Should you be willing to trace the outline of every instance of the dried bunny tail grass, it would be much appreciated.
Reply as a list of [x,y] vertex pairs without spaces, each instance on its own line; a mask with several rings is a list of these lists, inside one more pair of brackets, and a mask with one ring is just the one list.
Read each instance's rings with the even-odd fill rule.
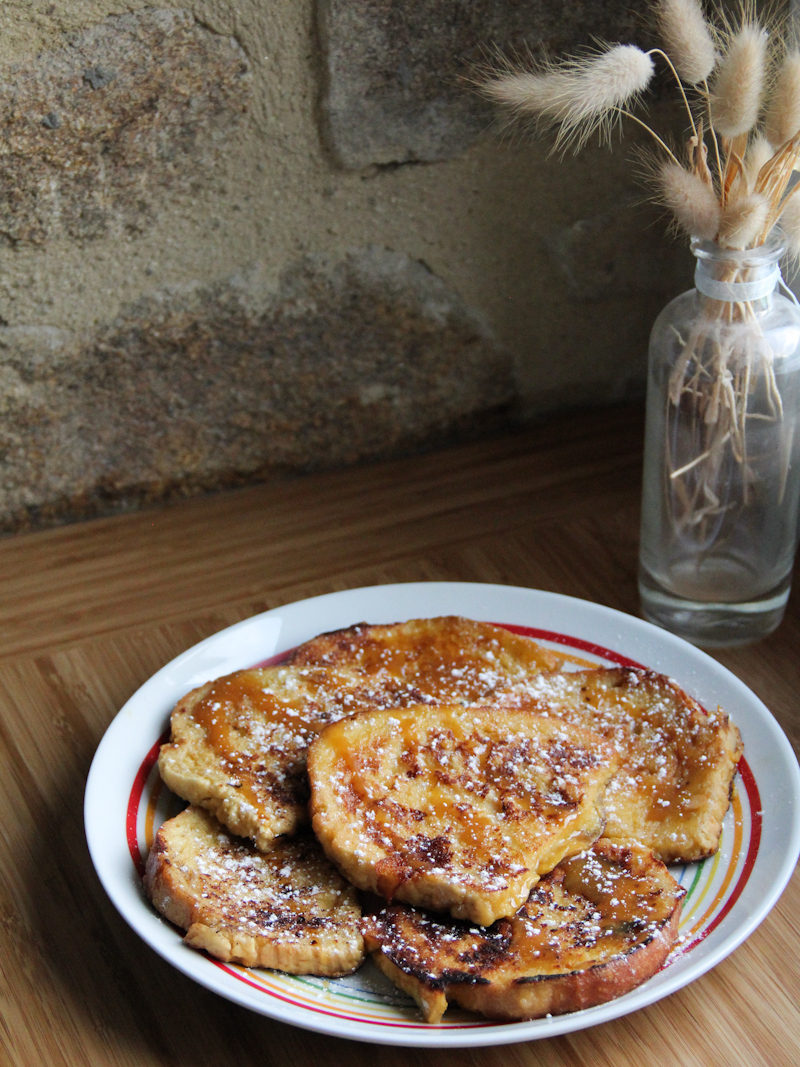
[[720,225],[721,211],[719,202],[712,188],[697,174],[669,160],[659,165],[654,175],[658,190],[658,200],[672,212],[676,226],[690,236],[710,240],[715,240]]
[[615,45],[600,53],[557,63],[550,62],[541,70],[532,72],[520,71],[500,73],[488,79],[481,87],[481,92],[491,100],[509,109],[512,113],[559,125],[557,145],[564,146],[573,142],[579,148],[596,129],[608,136],[623,106],[635,103],[651,81],[654,73],[654,63],[649,55],[633,45]]
[[728,204],[722,214],[717,239],[721,246],[733,249],[744,249],[763,243],[764,233],[770,214],[770,204],[767,198],[759,193],[750,193]]
[[788,257],[796,266],[800,261],[800,198],[796,195],[789,195],[786,199],[780,217],[780,230]]
[[747,149],[744,160],[744,176],[748,192],[755,191],[757,179],[762,169],[773,157],[774,151],[772,143],[764,134],[759,133],[752,140]]
[[656,8],[657,22],[665,48],[681,79],[688,85],[698,85],[710,76],[716,62],[717,54],[710,26],[706,21],[699,0],[660,0]]
[[740,28],[726,35],[724,54],[718,64],[710,97],[712,122],[716,132],[726,138],[734,138],[749,132],[757,122],[766,80],[768,34],[754,21],[745,21]]
[[765,132],[768,139],[777,149],[800,132],[800,50],[793,48],[786,53],[781,64],[771,95],[765,118]]

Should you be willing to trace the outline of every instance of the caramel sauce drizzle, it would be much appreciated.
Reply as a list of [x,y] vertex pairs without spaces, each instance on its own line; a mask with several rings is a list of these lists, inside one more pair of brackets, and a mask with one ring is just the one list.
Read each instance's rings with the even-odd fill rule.
[[570,894],[583,897],[601,911],[600,925],[605,928],[623,926],[638,920],[661,922],[669,915],[671,904],[661,893],[653,893],[647,878],[637,877],[633,870],[612,863],[593,852],[591,863],[583,855],[561,862],[564,872],[564,887]]
[[237,727],[237,721],[246,726],[249,716],[274,729],[277,735],[280,728],[312,740],[325,724],[319,713],[318,705],[307,699],[299,698],[295,704],[279,698],[263,686],[261,677],[257,671],[242,671],[216,680],[195,707],[193,714],[196,721],[205,731],[207,742],[220,757],[224,767],[238,783],[244,797],[259,810],[263,810],[263,775],[259,773],[263,767],[257,746],[253,753],[247,751],[246,730]]

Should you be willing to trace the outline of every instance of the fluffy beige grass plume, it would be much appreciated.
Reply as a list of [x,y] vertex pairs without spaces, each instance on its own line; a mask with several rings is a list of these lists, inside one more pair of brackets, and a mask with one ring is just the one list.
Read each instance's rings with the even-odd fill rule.
[[718,241],[722,246],[733,249],[744,249],[760,243],[759,238],[766,226],[769,218],[770,208],[769,200],[761,194],[754,192],[729,203],[723,212],[718,233]]
[[714,240],[719,229],[721,214],[719,203],[714,190],[697,173],[687,170],[669,159],[661,165],[658,172],[658,182],[661,202],[671,211],[679,228],[691,237],[697,237],[707,240]]
[[800,198],[796,195],[790,195],[786,200],[780,218],[780,230],[787,253],[795,262],[800,261]]
[[693,87],[709,79],[716,62],[716,49],[711,31],[698,0],[661,0],[656,9],[658,27],[667,52],[682,80]]
[[768,34],[756,22],[746,22],[730,36],[724,53],[717,67],[711,94],[711,111],[714,128],[718,134],[731,139],[748,133],[757,124],[766,82]]
[[765,134],[770,143],[777,149],[800,132],[800,50],[794,49],[787,52],[780,67],[773,94],[765,116]]
[[654,64],[650,55],[633,45],[615,45],[602,53],[553,65],[536,72],[512,71],[490,79],[483,87],[483,92],[492,100],[517,112],[540,120],[559,124],[558,144],[576,143],[580,147],[598,127],[607,133],[621,109],[636,101],[649,84],[654,74]]
[[744,161],[744,176],[747,193],[755,191],[758,177],[762,169],[774,155],[772,145],[767,137],[759,132],[751,141],[746,153]]

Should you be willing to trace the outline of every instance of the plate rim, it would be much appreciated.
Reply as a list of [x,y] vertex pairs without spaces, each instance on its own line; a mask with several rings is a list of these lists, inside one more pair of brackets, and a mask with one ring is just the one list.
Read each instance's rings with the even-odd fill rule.
[[[456,582],[413,582],[359,587],[306,598],[260,612],[220,630],[180,653],[140,685],[109,723],[96,750],[87,779],[84,801],[84,827],[91,860],[103,888],[118,913],[146,944],[178,971],[224,998],[270,1018],[324,1034],[379,1044],[412,1047],[477,1047],[543,1038],[577,1031],[637,1011],[690,984],[718,964],[745,941],[775,906],[793,873],[800,851],[800,770],[790,742],[773,715],[756,694],[732,672],[701,650],[639,618],[594,602],[549,591],[494,583]],[[309,618],[332,605],[346,612],[349,603],[377,597],[412,604],[420,596],[431,598],[513,598],[525,607],[557,609],[638,632],[646,645],[648,636],[670,654],[717,677],[746,700],[768,734],[769,748],[780,758],[788,777],[783,783],[793,800],[791,832],[782,861],[760,905],[728,932],[722,944],[688,968],[670,975],[670,969],[626,996],[586,1010],[546,1019],[454,1029],[393,1029],[391,1025],[344,1019],[331,1022],[301,1007],[292,1012],[268,1010],[273,1004],[257,1005],[214,983],[210,972],[197,974],[197,954],[178,943],[190,956],[167,949],[152,932],[154,923],[174,933],[174,928],[150,910],[138,885],[133,905],[142,911],[142,918],[129,914],[131,884],[121,891],[119,881],[131,883],[130,876],[109,872],[105,856],[99,854],[101,830],[108,817],[108,804],[101,818],[96,802],[106,758],[119,736],[133,728],[131,708],[145,700],[149,693],[172,687],[180,697],[180,687],[167,679],[179,676],[205,653],[257,630],[260,623],[281,622],[273,629],[275,642],[281,646],[282,618],[288,615]],[[627,647],[618,654],[652,665]],[[586,639],[582,624],[564,636]],[[152,711],[149,718],[163,722],[163,711]],[[428,611],[403,616],[409,618],[431,616]],[[520,625],[540,626],[535,617]],[[615,646],[604,637],[604,648],[612,650]],[[363,621],[350,615],[348,625]],[[494,618],[484,621],[513,622],[509,619]],[[440,609],[436,614],[465,612]],[[288,1017],[298,1012],[303,1018]]]

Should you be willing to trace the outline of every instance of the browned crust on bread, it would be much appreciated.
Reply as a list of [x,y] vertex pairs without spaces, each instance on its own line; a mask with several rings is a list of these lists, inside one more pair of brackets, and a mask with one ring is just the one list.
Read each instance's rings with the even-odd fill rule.
[[560,673],[545,673],[530,679],[527,706],[540,713],[552,715],[577,726],[591,727],[614,745],[621,754],[622,764],[606,794],[606,837],[622,840],[636,839],[664,862],[694,862],[713,854],[717,849],[735,773],[743,748],[740,733],[721,708],[709,713],[670,678],[650,670],[619,667]]
[[564,857],[585,848],[603,832],[602,795],[615,766],[615,752],[597,735],[523,710],[420,705],[416,707],[368,712],[331,724],[311,746],[308,759],[313,829],[328,855],[355,885],[389,898],[443,911],[484,924],[515,912],[537,880]]
[[[439,1022],[449,1002],[497,1019],[512,1021],[580,1010],[610,1001],[636,988],[660,969],[677,937],[684,892],[661,863],[643,848],[602,839],[589,851],[562,864],[536,886],[526,904],[512,917],[483,930],[397,904],[362,920],[366,946],[378,968],[417,1001],[427,1022]],[[603,870],[600,879],[591,872],[594,866]]]
[[273,968],[291,973],[336,976],[353,972],[363,961],[363,940],[359,929],[360,909],[356,894],[328,862],[315,840],[307,834],[279,844],[267,855],[228,834],[210,814],[192,806],[160,827],[146,864],[145,890],[159,912],[186,932],[186,943],[226,962]]

